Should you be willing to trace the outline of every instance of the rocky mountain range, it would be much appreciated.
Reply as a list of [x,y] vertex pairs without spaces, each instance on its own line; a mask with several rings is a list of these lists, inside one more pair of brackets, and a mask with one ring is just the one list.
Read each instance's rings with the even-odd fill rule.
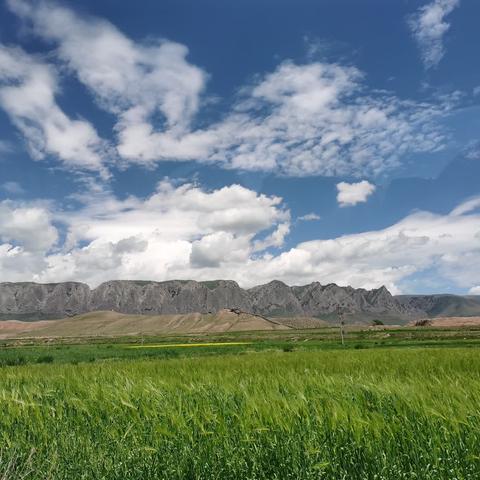
[[[36,320],[61,318],[96,311],[115,311],[120,313],[158,315],[165,314],[214,313],[226,308],[238,309],[244,312],[271,317],[299,317],[336,318],[339,309],[354,320],[360,322],[377,318],[386,322],[408,321],[414,318],[429,316],[446,316],[446,310],[450,309],[452,315],[480,315],[480,298],[452,296],[392,296],[385,287],[369,290],[338,286],[334,284],[322,285],[317,282],[302,286],[289,286],[279,281],[275,281],[248,289],[243,289],[234,281],[223,280],[202,282],[173,280],[164,282],[142,281],[108,281],[92,289],[86,284],[75,282],[40,284],[27,282],[17,283],[0,283],[0,319]],[[466,313],[461,312],[465,306]]]
[[418,310],[426,313],[428,317],[461,317],[480,316],[480,296],[471,295],[463,296],[448,294],[435,294],[433,295],[400,295],[395,298],[407,309]]

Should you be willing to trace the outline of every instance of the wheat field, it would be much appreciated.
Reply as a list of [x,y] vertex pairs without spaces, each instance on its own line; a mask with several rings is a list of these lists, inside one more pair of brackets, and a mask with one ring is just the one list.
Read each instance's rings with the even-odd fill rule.
[[447,480],[480,478],[480,351],[468,348],[430,349],[393,349],[296,352],[269,351],[193,358],[117,360],[92,363],[24,365],[0,368],[0,479],[123,479],[336,479],[397,479]]

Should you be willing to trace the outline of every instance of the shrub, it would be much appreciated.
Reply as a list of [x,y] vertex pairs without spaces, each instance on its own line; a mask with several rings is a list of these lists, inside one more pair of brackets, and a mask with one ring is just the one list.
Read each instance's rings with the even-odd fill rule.
[[51,363],[54,361],[54,357],[50,355],[44,355],[37,358],[36,363]]
[[428,319],[421,319],[417,321],[416,321],[414,325],[414,326],[423,327],[430,326],[432,322]]
[[5,365],[9,366],[13,366],[24,365],[27,363],[25,357],[21,356],[19,357],[7,359],[5,361]]

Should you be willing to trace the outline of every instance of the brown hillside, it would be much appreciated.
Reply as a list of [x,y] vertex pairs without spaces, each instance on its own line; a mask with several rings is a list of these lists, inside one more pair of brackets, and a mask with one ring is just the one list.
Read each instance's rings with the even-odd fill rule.
[[70,337],[95,336],[152,335],[176,333],[192,333],[238,331],[273,330],[288,329],[288,327],[262,317],[232,310],[222,310],[214,314],[206,314],[194,313],[182,315],[130,315],[107,311],[94,312],[58,320],[53,320],[33,322],[25,322],[12,320],[0,321],[0,338],[29,337]]

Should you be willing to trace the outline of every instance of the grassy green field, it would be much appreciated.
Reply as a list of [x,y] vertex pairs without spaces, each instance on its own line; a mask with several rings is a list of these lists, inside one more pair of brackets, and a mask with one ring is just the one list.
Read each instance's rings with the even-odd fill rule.
[[[295,330],[268,332],[233,332],[186,335],[174,335],[158,337],[107,337],[77,338],[73,337],[52,339],[42,338],[0,340],[0,367],[42,363],[65,363],[94,362],[112,359],[164,359],[218,355],[226,353],[239,353],[266,351],[309,351],[347,349],[372,349],[424,347],[429,348],[480,347],[480,328],[401,328],[384,330],[353,327],[347,328],[345,347],[340,344],[339,328],[328,327],[319,329]],[[192,346],[196,348],[174,347],[179,344]],[[199,349],[194,346],[202,345]]]
[[345,349],[336,340],[302,339],[260,339],[249,344],[197,347],[131,348],[132,343],[40,345],[2,347],[0,356],[4,366],[0,370],[0,479],[307,479],[480,479],[480,350],[463,334],[469,347],[459,347],[460,337],[436,342],[446,348],[416,347],[404,339],[396,346],[380,344],[371,338],[351,338]]

